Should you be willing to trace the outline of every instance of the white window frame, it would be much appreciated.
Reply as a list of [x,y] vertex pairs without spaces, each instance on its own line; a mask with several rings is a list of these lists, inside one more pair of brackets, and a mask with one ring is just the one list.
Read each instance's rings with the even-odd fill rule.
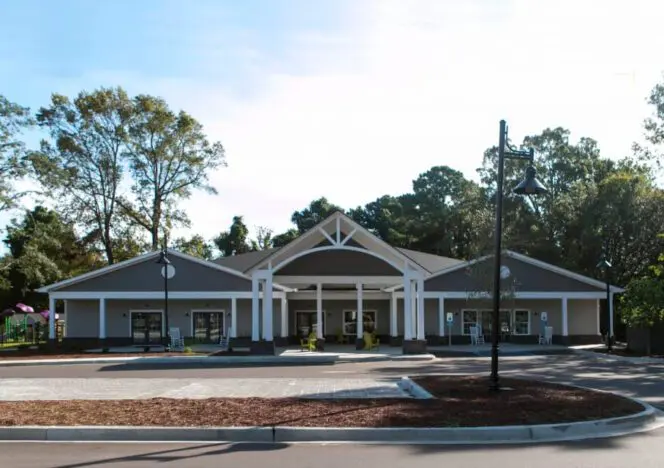
[[[353,312],[357,315],[357,308],[351,309],[342,309],[342,332],[343,336],[356,336],[356,333],[352,334],[350,333],[346,333],[346,326],[345,328],[346,323],[356,323],[356,321],[352,322],[346,322],[345,317],[346,312]],[[368,313],[374,313],[374,329],[377,330],[378,326],[378,313],[377,309],[363,309],[363,314]]]
[[[522,336],[531,335],[532,318],[531,310],[524,308],[514,308],[512,311],[512,327],[511,334],[517,336]],[[527,328],[527,333],[516,333],[516,311],[521,312],[526,312],[528,317]]]
[[222,325],[223,335],[225,338],[227,331],[227,322],[226,313],[225,309],[190,309],[190,336],[193,340],[195,338],[194,331],[194,313],[222,313]]
[[165,323],[164,316],[164,309],[129,309],[129,321],[128,326],[129,336],[133,341],[133,332],[132,328],[133,316],[134,313],[161,313],[161,318],[162,338],[166,337]]
[[469,333],[465,333],[465,320],[464,313],[467,312],[474,312],[476,317],[474,322],[468,322],[469,324],[474,323],[474,326],[477,326],[479,322],[480,317],[480,313],[478,309],[461,309],[461,334],[464,336],[470,336],[470,331],[469,329]]
[[[298,309],[294,311],[294,318],[293,322],[294,332],[297,337],[299,331],[297,328],[298,325],[297,316],[298,313],[307,313],[317,315],[317,310],[302,309]],[[327,332],[327,321],[325,317],[326,311],[324,308],[322,311],[323,329],[323,336],[326,336]],[[314,331],[311,329],[310,333]]]

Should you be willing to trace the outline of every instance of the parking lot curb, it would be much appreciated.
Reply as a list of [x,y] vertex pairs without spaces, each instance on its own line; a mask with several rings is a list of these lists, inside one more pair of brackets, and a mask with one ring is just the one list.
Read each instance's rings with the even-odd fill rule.
[[645,411],[629,416],[590,421],[556,424],[459,428],[376,428],[282,427],[197,427],[83,426],[61,427],[24,426],[0,427],[0,441],[119,442],[190,442],[295,443],[314,442],[358,443],[472,445],[545,443],[621,436],[655,429],[664,426],[664,417],[653,407],[642,402]]

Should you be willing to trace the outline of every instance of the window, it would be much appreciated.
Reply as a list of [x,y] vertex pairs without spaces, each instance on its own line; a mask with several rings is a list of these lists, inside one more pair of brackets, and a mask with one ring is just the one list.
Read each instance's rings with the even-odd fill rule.
[[475,310],[462,310],[462,331],[463,335],[470,335],[470,327],[477,326],[478,320],[478,312]]
[[[511,318],[512,312],[508,309],[501,309],[499,312],[499,333],[504,334],[509,334],[511,330]],[[482,333],[489,336],[492,332],[492,324],[493,310],[482,310],[481,312],[480,321]]]
[[[354,310],[343,310],[343,335],[357,336],[357,312]],[[363,313],[363,330],[370,333],[375,331],[377,327],[377,314],[375,310],[365,310]]]
[[516,309],[518,310],[514,310],[514,328],[513,333],[516,335],[525,335],[529,334],[530,330],[530,312],[527,310],[520,310]]

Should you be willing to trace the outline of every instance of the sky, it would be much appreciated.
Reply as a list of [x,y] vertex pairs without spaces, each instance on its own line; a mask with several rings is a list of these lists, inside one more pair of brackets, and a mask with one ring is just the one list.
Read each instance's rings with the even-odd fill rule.
[[[147,93],[164,97],[173,109],[188,111],[203,124],[210,140],[224,143],[228,165],[209,176],[219,195],[197,193],[182,204],[192,221],[192,229],[179,234],[199,233],[209,238],[228,228],[234,215],[243,215],[248,227],[267,226],[279,233],[291,227],[290,215],[321,195],[344,208],[355,208],[386,194],[400,194],[411,190],[411,181],[434,165],[448,165],[475,179],[485,149],[497,144],[499,119],[507,119],[512,141],[557,125],[571,130],[573,139],[583,136],[596,138],[605,157],[618,158],[629,154],[633,142],[642,140],[642,120],[651,113],[645,101],[653,85],[662,80],[664,36],[661,32],[664,2],[657,0],[290,0],[93,1],[3,0],[0,4],[0,95],[35,110],[47,103],[52,92],[70,95],[104,86],[122,86],[131,94]],[[3,227],[12,213],[0,215]]]

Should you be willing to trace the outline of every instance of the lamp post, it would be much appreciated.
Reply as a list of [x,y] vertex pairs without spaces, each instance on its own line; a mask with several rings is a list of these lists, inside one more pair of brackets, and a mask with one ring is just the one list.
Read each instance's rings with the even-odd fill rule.
[[612,338],[611,321],[612,323],[610,300],[611,302],[610,291],[610,271],[612,267],[611,263],[608,259],[606,253],[604,252],[601,257],[600,261],[597,265],[598,268],[604,271],[605,275],[606,289],[606,304],[608,320],[607,321],[607,349],[610,353],[612,350]]
[[167,246],[160,253],[159,258],[156,263],[162,265],[161,274],[164,279],[164,323],[166,331],[166,343],[167,349],[170,345],[169,334],[170,336],[169,327],[168,302],[168,280],[175,275],[175,268],[168,258]]
[[492,339],[491,360],[490,389],[496,391],[500,390],[498,371],[499,329],[500,293],[501,274],[502,210],[504,175],[504,159],[517,159],[528,160],[530,164],[526,171],[526,178],[514,188],[513,192],[522,195],[535,195],[549,192],[546,188],[536,177],[536,171],[532,164],[534,160],[534,150],[523,151],[512,148],[507,141],[507,123],[501,119],[500,124],[498,155],[498,167],[495,216],[495,235],[493,283],[493,293],[492,326],[491,335]]

